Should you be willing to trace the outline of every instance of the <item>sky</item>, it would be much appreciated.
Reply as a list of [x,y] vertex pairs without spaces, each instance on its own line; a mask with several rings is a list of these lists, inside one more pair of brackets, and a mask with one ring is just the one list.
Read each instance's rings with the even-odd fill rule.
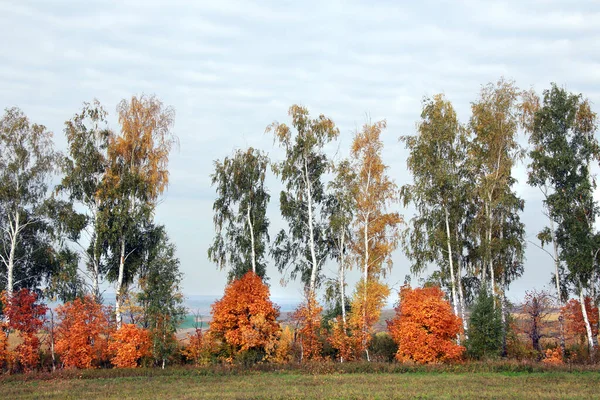
[[[227,276],[207,260],[207,250],[214,236],[212,205],[216,190],[209,184],[214,162],[248,146],[265,150],[275,162],[284,156],[265,129],[272,121],[289,122],[287,111],[292,104],[306,105],[313,116],[323,114],[333,119],[341,131],[340,139],[326,150],[337,159],[347,154],[354,133],[365,121],[387,119],[388,126],[382,137],[385,144],[383,158],[398,186],[412,182],[406,167],[407,152],[397,137],[415,133],[423,98],[442,92],[452,101],[462,122],[468,122],[471,102],[476,100],[482,85],[506,77],[522,88],[543,91],[553,82],[589,98],[595,111],[600,112],[600,4],[596,1],[352,1],[126,1],[0,0],[0,108],[19,106],[33,122],[44,124],[55,134],[56,148],[65,150],[64,122],[80,110],[83,102],[98,99],[109,112],[111,129],[119,130],[115,116],[117,103],[134,95],[153,94],[176,110],[174,131],[181,146],[170,155],[170,185],[155,213],[158,222],[165,224],[181,261],[184,294],[220,296]],[[528,242],[524,275],[510,286],[509,299],[519,301],[526,290],[548,286],[553,268],[551,257]],[[526,202],[522,216],[528,239],[537,243],[536,234],[544,225],[540,192],[526,185],[527,159],[514,172],[517,192]],[[280,283],[281,275],[271,263],[267,271],[273,297],[300,298],[302,290],[299,282]],[[271,174],[266,181],[272,197],[267,213],[271,221],[270,237],[286,225],[278,215],[280,183]],[[399,248],[393,256],[394,265],[388,281],[395,292],[409,273],[409,264]],[[391,208],[410,218],[413,212],[398,204]],[[336,267],[328,265],[325,273],[332,277]],[[359,278],[356,272],[350,275],[350,287]]]

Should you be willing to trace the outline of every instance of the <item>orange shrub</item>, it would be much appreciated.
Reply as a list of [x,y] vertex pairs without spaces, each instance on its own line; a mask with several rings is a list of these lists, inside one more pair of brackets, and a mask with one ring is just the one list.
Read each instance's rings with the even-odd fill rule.
[[461,319],[453,314],[450,304],[444,298],[444,293],[437,287],[417,288],[403,287],[400,293],[400,304],[396,309],[396,315],[393,320],[388,322],[388,328],[392,337],[399,347],[396,357],[400,362],[413,361],[419,363],[432,363],[459,360],[466,348],[455,343],[456,336],[463,331]]
[[286,364],[292,360],[292,351],[294,340],[294,334],[292,330],[288,325],[282,331],[276,346],[275,351],[272,361],[279,364]]
[[7,330],[8,330],[7,324],[4,323],[0,323],[0,370],[6,367],[8,363],[10,358],[10,354],[8,350],[8,334]]
[[212,305],[212,319],[209,330],[215,339],[223,342],[228,347],[227,351],[230,357],[251,349],[257,349],[264,350],[267,356],[273,352],[280,333],[280,327],[277,321],[279,310],[269,299],[270,294],[268,286],[263,283],[261,278],[252,272],[248,272],[241,278],[233,281],[226,286],[223,298]]
[[301,347],[301,354],[302,360],[316,360],[321,358],[322,344],[319,339],[319,335],[321,327],[321,318],[322,308],[318,303],[314,294],[307,292],[305,300],[292,315],[292,320],[296,322],[297,328],[297,339]]
[[137,367],[140,360],[144,357],[150,356],[151,342],[150,334],[148,330],[138,327],[133,324],[123,324],[122,327],[115,332],[110,339],[108,349],[113,356],[111,359],[112,364],[118,368],[133,368]]
[[563,356],[562,351],[560,347],[557,347],[553,349],[547,349],[545,352],[545,358],[543,359],[543,363],[551,365],[560,365],[564,363],[563,360]]
[[20,337],[24,340],[15,349],[13,354],[7,355],[19,362],[24,371],[28,372],[34,369],[39,363],[39,352],[40,342],[37,336],[38,332],[43,325],[47,307],[43,304],[37,303],[38,298],[37,294],[26,289],[21,289],[10,296],[4,291],[1,297],[4,306],[3,311],[8,320],[8,329],[13,329],[19,332]]
[[181,350],[181,354],[189,361],[192,361],[197,366],[206,364],[210,358],[210,337],[207,335],[203,335],[202,330],[197,328],[193,334],[188,334],[188,344]]
[[65,367],[88,368],[99,365],[107,356],[108,346],[107,339],[109,331],[109,320],[104,308],[101,304],[95,302],[91,296],[87,296],[83,299],[76,299],[58,307],[56,311],[60,321],[56,328],[56,341],[55,348]]
[[359,282],[351,304],[351,311],[349,315],[349,327],[352,332],[352,335],[356,337],[353,341],[353,345],[359,353],[365,353],[368,348],[372,338],[374,324],[378,322],[383,308],[390,291],[388,286],[373,278],[365,285],[363,279]]
[[331,332],[327,339],[331,346],[338,352],[339,361],[351,361],[357,359],[362,348],[362,339],[361,335],[355,335],[344,327],[342,318],[338,316],[336,319],[330,322],[331,328]]

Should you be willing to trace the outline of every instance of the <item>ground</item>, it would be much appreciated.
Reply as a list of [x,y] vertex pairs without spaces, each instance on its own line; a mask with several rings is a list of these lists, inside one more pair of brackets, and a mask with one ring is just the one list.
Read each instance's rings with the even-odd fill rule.
[[457,372],[363,373],[342,373],[338,372],[314,374],[296,371],[280,371],[225,374],[206,374],[204,370],[168,370],[163,374],[147,370],[139,376],[105,377],[101,372],[96,378],[88,373],[78,376],[74,374],[56,379],[34,379],[20,378],[0,380],[0,398],[11,399],[66,399],[70,398],[103,399],[177,398],[182,399],[209,398],[221,399],[258,398],[405,398],[533,398],[537,399],[552,398],[600,398],[600,373],[596,371],[576,372],[561,371],[539,372]]

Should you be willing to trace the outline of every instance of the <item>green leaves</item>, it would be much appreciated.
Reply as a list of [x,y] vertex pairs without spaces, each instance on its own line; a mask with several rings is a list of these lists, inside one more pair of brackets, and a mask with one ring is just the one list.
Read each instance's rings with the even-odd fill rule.
[[268,228],[269,222],[266,216],[266,211],[270,197],[264,184],[269,160],[265,153],[249,147],[246,151],[237,150],[231,158],[227,157],[222,161],[215,161],[215,172],[211,175],[212,185],[216,186],[217,198],[213,205],[216,235],[212,245],[208,250],[208,257],[222,269],[229,268],[229,280],[240,278],[248,271],[253,271],[264,280],[266,269],[265,253],[269,242]]

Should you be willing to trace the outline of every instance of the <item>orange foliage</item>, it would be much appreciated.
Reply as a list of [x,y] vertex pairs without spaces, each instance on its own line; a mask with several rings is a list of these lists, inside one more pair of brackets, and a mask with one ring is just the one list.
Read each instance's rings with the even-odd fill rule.
[[210,358],[211,346],[210,337],[207,335],[203,335],[202,330],[197,328],[193,334],[188,334],[188,344],[181,350],[181,354],[189,361],[191,361],[197,366],[206,364]]
[[399,361],[413,361],[419,363],[432,363],[459,360],[466,348],[455,343],[456,336],[463,331],[461,319],[453,314],[450,304],[444,298],[444,294],[438,287],[418,288],[402,287],[400,294],[400,304],[396,309],[396,315],[392,321],[388,322],[388,328],[392,337],[399,347],[396,357]]
[[10,354],[8,350],[8,328],[6,323],[0,323],[0,369],[4,368],[8,363],[10,358]]
[[307,291],[305,300],[292,315],[292,320],[295,321],[298,327],[297,334],[297,338],[300,343],[302,352],[302,359],[311,360],[317,360],[321,358],[322,344],[319,339],[319,335],[321,323],[321,316],[322,308],[317,301],[313,292]]
[[[581,303],[575,299],[570,299],[565,306],[561,308],[561,315],[564,319],[565,323],[565,335],[570,339],[579,338],[583,343],[586,339],[586,330],[581,307]],[[585,297],[584,301],[592,331],[594,336],[598,336],[598,308],[593,303],[590,297]]]
[[279,310],[269,299],[270,294],[268,286],[264,284],[259,276],[250,271],[240,279],[235,280],[226,286],[223,298],[212,305],[212,313],[213,317],[208,331],[218,340],[222,341],[229,346],[231,356],[250,349],[264,349],[268,357],[273,351],[280,333],[280,327],[277,321]]
[[151,340],[149,331],[145,329],[140,328],[133,324],[123,324],[121,328],[116,331],[110,339],[108,348],[109,352],[113,354],[111,361],[114,366],[118,368],[134,368],[138,366],[139,361],[143,358],[151,355]]
[[374,325],[379,321],[381,311],[390,292],[388,286],[380,282],[374,277],[370,279],[365,287],[364,281],[360,281],[357,285],[357,289],[351,305],[351,311],[349,315],[349,326],[354,331],[354,335],[360,337],[356,344],[359,352],[365,352],[368,347],[371,340]]
[[58,307],[56,311],[60,321],[56,328],[56,341],[55,348],[65,367],[88,368],[99,365],[107,356],[108,346],[107,340],[109,328],[109,320],[104,308],[101,304],[95,302],[91,296],[87,296],[83,299],[77,299]]
[[279,364],[286,364],[292,360],[292,351],[294,339],[294,334],[292,330],[288,325],[282,331],[278,341],[272,361]]
[[33,370],[39,362],[39,352],[40,342],[37,336],[37,333],[43,325],[44,319],[47,309],[46,305],[36,303],[38,298],[37,294],[26,289],[22,289],[12,294],[9,298],[7,293],[3,292],[1,298],[4,306],[3,310],[8,322],[7,328],[16,330],[24,341],[16,347],[13,355],[9,354],[5,355],[11,357],[18,361],[26,372]]
[[545,353],[545,357],[542,361],[546,364],[553,365],[559,365],[564,364],[562,351],[560,347],[557,347],[553,349],[547,349]]
[[346,329],[345,330],[342,318],[338,316],[335,320],[330,322],[332,330],[331,333],[327,339],[331,346],[338,351],[338,356],[341,362],[346,361],[351,361],[357,359],[359,356],[360,350],[362,347],[361,335],[354,335]]

